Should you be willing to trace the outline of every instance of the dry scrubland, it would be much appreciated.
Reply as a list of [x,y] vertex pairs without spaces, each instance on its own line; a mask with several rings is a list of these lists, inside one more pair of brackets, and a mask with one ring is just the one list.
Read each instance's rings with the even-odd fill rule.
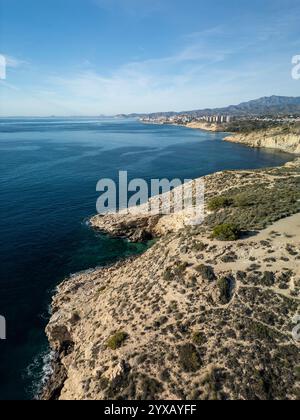
[[144,255],[124,261],[110,267],[96,269],[73,276],[61,285],[53,301],[53,315],[46,330],[52,347],[56,351],[55,372],[43,395],[44,399],[218,399],[296,399],[300,397],[299,390],[300,369],[299,346],[292,338],[293,316],[299,311],[300,267],[300,159],[281,168],[253,171],[223,172],[205,177],[207,206],[205,223],[197,228],[184,227],[183,217],[178,215],[150,218],[139,216],[128,217],[115,215],[92,218],[92,225],[113,235],[122,235],[135,240],[156,236],[158,240]]

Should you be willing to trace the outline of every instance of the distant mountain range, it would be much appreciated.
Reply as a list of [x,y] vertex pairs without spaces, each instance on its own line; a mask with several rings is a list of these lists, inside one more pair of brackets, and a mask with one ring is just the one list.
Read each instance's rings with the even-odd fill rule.
[[232,105],[227,107],[210,109],[212,108],[198,110],[177,112],[163,112],[147,114],[141,114],[119,115],[119,117],[145,117],[149,116],[154,118],[172,116],[183,114],[190,115],[197,117],[205,115],[209,116],[210,115],[222,114],[234,116],[245,116],[252,115],[250,116],[273,115],[300,114],[300,97],[270,96],[272,97],[265,97],[236,105]]

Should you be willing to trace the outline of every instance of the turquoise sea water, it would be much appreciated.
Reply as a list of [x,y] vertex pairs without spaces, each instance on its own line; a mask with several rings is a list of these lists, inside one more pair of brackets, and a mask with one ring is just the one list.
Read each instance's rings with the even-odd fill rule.
[[92,232],[84,221],[96,212],[96,183],[101,178],[117,179],[119,170],[127,170],[130,178],[175,178],[188,179],[225,169],[255,168],[280,165],[290,159],[288,155],[273,151],[256,150],[221,141],[224,135],[171,126],[144,125],[134,120],[100,120],[92,118],[49,119],[0,119],[0,291],[0,314],[7,318],[7,341],[0,341],[0,399],[28,399],[33,397],[39,380],[42,374],[43,357],[48,354],[47,341],[43,332],[48,318],[48,307],[56,285],[71,273],[112,262],[127,256],[143,252],[147,246],[130,244],[123,240],[113,239]]

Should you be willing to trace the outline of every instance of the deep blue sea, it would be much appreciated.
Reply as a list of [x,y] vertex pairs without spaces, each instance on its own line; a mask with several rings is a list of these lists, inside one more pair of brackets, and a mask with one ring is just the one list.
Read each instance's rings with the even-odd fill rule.
[[96,212],[96,184],[101,177],[117,179],[119,170],[128,170],[130,178],[173,178],[190,179],[224,169],[256,168],[279,165],[290,159],[289,155],[273,151],[256,150],[221,141],[224,135],[172,126],[145,125],[135,120],[102,120],[94,118],[42,119],[0,119],[0,314],[7,318],[7,341],[0,341],[0,399],[29,399],[33,397],[42,374],[44,358],[48,351],[44,330],[49,315],[48,308],[56,285],[71,273],[109,263],[121,258],[144,251],[147,245],[134,245],[118,239],[111,239],[91,231],[84,221]]

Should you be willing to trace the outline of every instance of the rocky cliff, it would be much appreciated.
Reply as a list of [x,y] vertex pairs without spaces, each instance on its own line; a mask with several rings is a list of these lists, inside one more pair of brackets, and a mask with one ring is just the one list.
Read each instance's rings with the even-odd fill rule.
[[[280,168],[255,171],[223,172],[205,177],[207,206],[203,225],[196,227],[186,226],[184,217],[175,215],[150,218],[140,216],[110,215],[92,218],[92,226],[117,236],[126,236],[132,240],[142,239],[150,235],[160,238],[144,255],[104,268],[98,268],[72,276],[60,285],[52,303],[52,315],[46,332],[55,355],[53,375],[42,395],[42,399],[201,399],[233,400],[242,399],[299,399],[299,377],[300,373],[299,344],[293,337],[293,318],[299,311],[300,285],[300,160]],[[212,235],[214,227],[221,224],[229,226],[234,222],[242,234],[234,241],[220,240]]]
[[195,129],[199,129],[207,131],[217,132],[221,132],[225,131],[225,126],[223,125],[218,124],[195,121],[194,122],[188,123],[186,126],[186,127]]
[[261,148],[268,148],[277,149],[286,152],[296,154],[300,154],[300,134],[291,132],[285,132],[280,128],[276,128],[265,130],[261,130],[244,134],[238,134],[230,136],[225,138],[226,141],[243,144],[247,146]]

